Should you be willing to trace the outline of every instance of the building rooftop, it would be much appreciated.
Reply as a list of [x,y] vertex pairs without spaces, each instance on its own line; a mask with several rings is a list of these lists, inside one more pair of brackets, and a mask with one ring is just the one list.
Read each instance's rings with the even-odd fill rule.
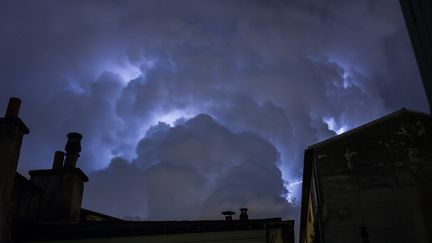
[[175,234],[237,231],[266,230],[273,227],[283,228],[287,232],[293,232],[294,220],[289,220],[285,221],[280,218],[267,218],[269,219],[237,220],[228,221],[224,220],[209,220],[187,221],[133,221],[119,220],[101,221],[85,220],[75,224],[55,224],[24,222],[20,222],[14,229],[13,235],[17,241],[35,241],[84,239],[95,238],[130,237],[154,235],[164,235]]
[[308,145],[308,149],[318,147],[330,143],[357,133],[366,129],[383,123],[395,117],[397,117],[406,114],[414,114],[423,116],[427,117],[431,117],[431,114],[411,110],[404,108],[401,109],[381,117],[372,121],[359,126],[345,132],[339,135],[326,139],[322,141],[309,146]]

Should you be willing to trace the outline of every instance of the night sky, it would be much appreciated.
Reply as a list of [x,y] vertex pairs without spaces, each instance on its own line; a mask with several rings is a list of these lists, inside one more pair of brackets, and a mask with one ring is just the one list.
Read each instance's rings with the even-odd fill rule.
[[18,170],[26,176],[29,169],[50,168],[55,150],[64,150],[67,132],[74,131],[84,134],[81,157],[77,164],[91,177],[85,188],[83,207],[120,217],[138,217],[143,220],[190,219],[221,219],[220,211],[248,207],[252,218],[271,217],[295,218],[299,210],[303,156],[303,151],[309,145],[404,107],[421,111],[428,111],[426,99],[401,11],[397,0],[371,0],[231,1],[154,1],[0,1],[0,103],[5,109],[9,96],[22,98],[21,117],[31,130],[24,140]]

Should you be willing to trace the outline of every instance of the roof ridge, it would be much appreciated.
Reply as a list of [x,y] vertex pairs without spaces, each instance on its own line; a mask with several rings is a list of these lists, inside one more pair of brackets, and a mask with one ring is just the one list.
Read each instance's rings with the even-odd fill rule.
[[316,143],[308,146],[307,149],[313,148],[324,144],[341,138],[349,135],[359,130],[361,130],[367,127],[369,127],[379,123],[385,121],[390,118],[405,113],[412,113],[431,117],[432,115],[427,113],[413,110],[407,109],[403,107],[403,108],[400,109],[383,116],[358,126],[338,135],[331,137]]

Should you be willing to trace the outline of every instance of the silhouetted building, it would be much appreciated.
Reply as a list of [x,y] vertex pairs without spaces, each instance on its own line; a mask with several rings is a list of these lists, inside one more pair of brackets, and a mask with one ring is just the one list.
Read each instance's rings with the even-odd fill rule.
[[300,242],[363,243],[370,242],[417,242],[432,242],[432,115],[403,109],[337,136],[311,146],[305,151],[300,228]]
[[430,111],[432,112],[432,1],[428,0],[400,0],[400,2],[413,47],[426,93],[428,99]]
[[92,221],[85,221],[73,224],[21,224],[15,228],[15,232],[16,240],[20,242],[32,242],[36,241],[45,242],[60,242],[65,239],[69,243],[93,240],[90,242],[149,242],[153,243],[198,242],[223,242],[266,243],[294,243],[293,228],[293,221],[283,221],[279,218],[251,220],[247,222],[237,220],[228,221],[222,220],[196,221],[111,221],[104,222]]
[[4,118],[0,118],[0,242],[61,242],[67,240],[67,242],[79,242],[91,240],[95,242],[177,242],[241,242],[294,243],[294,220],[284,221],[280,218],[258,219],[249,219],[246,208],[242,208],[239,221],[232,218],[235,212],[225,210],[226,220],[178,221],[129,221],[120,219],[86,209],[80,208],[85,184],[89,180],[83,171],[76,167],[77,161],[80,156],[82,135],[78,133],[69,133],[65,149],[66,153],[56,150],[51,169],[30,171],[30,180],[16,172],[23,135],[28,134],[29,130],[18,116],[20,105],[20,100],[16,98],[11,98]]
[[29,130],[18,116],[20,105],[20,100],[16,98],[11,98],[9,102],[5,116],[0,119],[0,242],[6,242],[10,240],[10,227],[12,219],[10,215],[11,201],[12,194],[15,182],[16,171],[23,137],[24,135],[29,133]]

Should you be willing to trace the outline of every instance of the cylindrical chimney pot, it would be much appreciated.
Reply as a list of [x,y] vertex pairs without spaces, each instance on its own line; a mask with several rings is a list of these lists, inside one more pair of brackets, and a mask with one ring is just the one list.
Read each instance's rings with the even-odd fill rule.
[[59,169],[63,168],[64,156],[65,155],[63,151],[56,151],[54,157],[52,168],[53,169]]
[[65,154],[64,167],[67,168],[74,168],[76,167],[76,163],[79,157],[80,157],[81,148],[81,144],[82,135],[78,133],[74,132],[67,134],[68,140],[66,145],[65,146],[66,156]]
[[248,208],[241,208],[240,210],[240,214],[239,219],[243,221],[247,221],[248,219],[248,213],[247,215]]
[[80,143],[82,138],[82,136],[80,133],[72,132],[67,134],[68,139],[67,143],[65,147],[65,151],[68,153],[70,153],[79,154],[81,151],[81,147]]
[[19,112],[21,103],[21,101],[19,98],[15,97],[11,97],[9,100],[9,101],[5,115],[6,118],[17,117],[18,117]]

